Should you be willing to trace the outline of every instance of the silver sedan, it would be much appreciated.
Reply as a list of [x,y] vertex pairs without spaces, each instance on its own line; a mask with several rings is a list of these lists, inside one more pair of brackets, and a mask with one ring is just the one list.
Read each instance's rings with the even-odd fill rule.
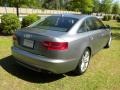
[[56,15],[50,16],[44,19],[40,20],[25,28],[23,28],[19,30],[14,34],[13,39],[12,53],[13,55],[17,60],[17,62],[26,67],[37,71],[45,70],[58,74],[65,73],[70,71],[74,71],[74,73],[79,74],[83,74],[86,70],[89,64],[90,58],[97,52],[103,48],[107,48],[110,47],[111,41],[111,31],[109,27],[104,25],[101,21],[95,17],[91,16],[84,15],[64,14],[60,15]]

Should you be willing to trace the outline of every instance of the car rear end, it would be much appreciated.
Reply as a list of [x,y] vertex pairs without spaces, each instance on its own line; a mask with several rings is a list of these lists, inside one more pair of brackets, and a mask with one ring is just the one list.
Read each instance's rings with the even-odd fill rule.
[[61,38],[62,36],[66,37],[67,36],[67,32],[62,32],[54,30],[46,30],[33,27],[34,28],[29,27],[31,28],[25,28],[22,30],[18,31],[14,34],[13,39],[12,55],[16,58],[18,62],[24,66],[25,66],[31,69],[38,71],[42,70],[41,69],[50,71],[51,72],[58,74],[67,72],[72,70],[75,69],[76,66],[78,62],[73,56],[71,52],[72,50],[72,44],[69,40],[65,38]]

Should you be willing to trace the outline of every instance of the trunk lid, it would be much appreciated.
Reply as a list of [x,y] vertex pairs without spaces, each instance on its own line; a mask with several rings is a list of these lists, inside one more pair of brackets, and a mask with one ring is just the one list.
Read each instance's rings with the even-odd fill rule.
[[15,46],[26,51],[36,54],[41,55],[45,55],[46,51],[47,50],[43,47],[42,42],[45,41],[54,41],[55,39],[56,38],[65,34],[65,32],[60,32],[51,30],[47,30],[35,28],[25,28],[21,29],[22,30],[16,32],[17,39],[18,43],[15,43]]

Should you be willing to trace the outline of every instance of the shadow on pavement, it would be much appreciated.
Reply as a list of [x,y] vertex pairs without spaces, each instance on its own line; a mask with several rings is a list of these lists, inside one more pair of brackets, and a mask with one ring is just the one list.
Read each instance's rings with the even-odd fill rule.
[[10,56],[6,57],[0,60],[0,66],[4,69],[9,73],[19,78],[29,82],[36,83],[47,83],[51,82],[64,78],[65,76],[61,74],[59,75],[52,74],[39,72],[36,72],[23,67],[21,65],[17,64],[15,60],[17,60],[12,57],[13,56]]

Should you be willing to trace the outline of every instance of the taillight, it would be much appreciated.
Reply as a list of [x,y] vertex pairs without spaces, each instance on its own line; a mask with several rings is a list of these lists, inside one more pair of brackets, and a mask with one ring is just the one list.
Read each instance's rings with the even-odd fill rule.
[[16,35],[13,35],[13,40],[16,41],[17,39]]
[[49,50],[64,50],[68,49],[68,42],[56,42],[44,41],[43,44],[43,46]]

